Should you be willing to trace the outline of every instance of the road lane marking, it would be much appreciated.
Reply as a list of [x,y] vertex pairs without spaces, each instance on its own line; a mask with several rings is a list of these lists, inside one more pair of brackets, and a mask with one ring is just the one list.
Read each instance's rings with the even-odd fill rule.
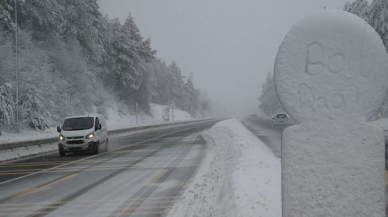
[[[157,149],[155,153],[151,153],[151,155],[145,156],[142,158],[140,159],[148,158],[148,157],[153,155],[163,149],[163,146],[162,149]],[[170,163],[173,161],[167,158],[161,161],[163,162],[160,162],[159,160],[158,164],[161,164],[165,162],[163,161],[167,161],[166,160],[170,162]],[[40,211],[41,211],[50,212],[48,211],[52,212],[54,210],[40,209]],[[183,154],[183,151],[179,151],[174,151],[174,156],[176,152],[176,154],[181,153],[179,154]],[[124,168],[124,169],[128,168],[133,167],[134,164],[133,164],[129,165],[130,166]],[[181,141],[181,138],[178,138],[176,142],[173,143],[179,144],[178,143],[180,139]],[[130,205],[129,206],[124,203],[125,207],[129,207]],[[120,169],[119,171],[125,171]],[[103,205],[102,203],[100,206]],[[187,148],[188,147],[184,148],[187,149]],[[139,161],[140,162],[143,160]],[[152,178],[151,176],[150,178]],[[90,208],[89,210],[91,210]]]
[[[112,164],[114,163],[127,162],[132,162],[142,158],[143,157],[131,157],[129,158],[113,159],[106,163]],[[40,168],[33,168],[27,169],[29,168],[26,168],[22,169],[10,170],[0,171],[0,173],[17,172],[33,172],[43,170]],[[105,159],[92,161],[78,162],[81,164],[91,164],[103,162],[107,162],[105,161],[110,159]],[[174,157],[168,156],[151,156],[150,159],[171,159]],[[29,167],[42,166],[40,165],[32,164],[30,165],[23,165],[15,166],[17,165],[7,166],[8,167]],[[177,156],[177,158],[184,158],[187,156]],[[78,167],[70,167],[73,168],[80,168]],[[55,165],[53,164],[46,164],[49,165]],[[200,156],[205,156],[203,155],[197,155]],[[63,163],[59,163],[57,164],[61,164]],[[83,168],[86,167],[85,165]],[[1,165],[0,167],[1,169]]]
[[42,186],[34,188],[31,188],[27,190],[17,194],[10,198],[11,201],[28,195],[32,194],[52,188],[51,187],[51,186],[67,180],[73,178],[79,174],[73,174],[68,176],[67,176],[54,181],[46,184]]
[[42,187],[44,186],[36,188],[31,188],[25,191],[19,193],[10,198],[11,201],[28,195],[33,194],[38,192],[43,191],[50,188],[51,187]]
[[[145,194],[147,193],[149,189],[154,188],[156,189],[156,187],[144,185],[135,193],[131,196],[137,195],[135,194],[139,193],[139,196],[133,201],[127,200],[117,208],[123,207],[127,208],[135,205],[133,205],[133,204],[139,201],[141,203],[136,207],[141,207],[146,200],[137,200],[143,196],[147,196]],[[169,172],[171,171],[169,170],[164,169],[155,176],[148,181],[147,183],[153,183],[155,182]],[[110,215],[111,216],[121,216],[124,211],[121,211],[116,208]],[[171,163],[174,161],[169,159],[165,159],[161,162],[158,162],[158,165],[167,163]],[[183,153],[181,152],[183,151],[178,151],[179,154]],[[119,212],[121,213],[117,214],[115,213]],[[148,196],[152,195],[152,191],[151,194]],[[141,190],[144,189],[145,187],[145,190]]]
[[84,158],[74,161],[61,165],[47,169],[37,172],[23,176],[12,179],[6,181],[0,182],[0,185],[3,185],[7,183],[15,181],[21,179],[38,174],[58,168],[68,165],[83,161],[85,160],[94,158],[98,156],[105,155],[112,152],[119,150],[120,150],[133,146],[145,143],[146,142],[155,140],[159,138],[166,137],[164,136],[172,135],[189,130],[198,128],[206,126],[210,124],[212,122],[208,121],[210,122],[206,122],[206,124],[201,124],[198,126],[188,128],[177,131],[171,133],[165,134],[146,140],[140,141],[140,142],[124,146],[110,151],[104,152],[100,154]]
[[165,169],[159,172],[159,173],[149,180],[147,184],[144,186],[151,186],[149,185],[153,184],[164,175],[170,170]]
[[[141,211],[134,213],[134,211],[130,211],[128,212],[124,212],[116,216],[128,216],[134,214],[135,216],[138,215],[160,215],[164,213],[164,211]],[[33,212],[32,215],[45,215],[49,214],[49,212]],[[0,216],[4,217],[8,217],[11,215],[9,214],[0,214]],[[32,213],[30,213],[21,213],[18,215],[28,215]],[[102,214],[100,215],[94,215],[95,217],[98,216],[104,217],[107,215]],[[72,211],[68,213],[75,212],[73,211]]]
[[[197,166],[200,164],[198,163],[183,163],[179,164],[159,165],[150,166],[146,165],[131,166],[125,165],[115,165],[109,166],[95,167],[82,170],[85,171],[97,171],[118,170],[123,169],[130,170],[137,170],[141,169],[146,170],[158,170],[163,168],[167,168],[169,169],[177,166],[182,167],[188,167]],[[78,172],[78,171],[83,168],[61,168],[61,169],[50,171],[45,172],[45,174],[54,173],[67,173]],[[32,173],[27,171],[23,172],[13,172],[9,171],[11,172],[0,172],[0,176],[19,175],[24,174],[28,174]]]
[[[36,212],[39,213],[49,213],[53,211],[51,209],[54,207],[52,206],[47,206],[46,209],[42,209]],[[141,206],[143,203],[137,202],[137,200],[136,199],[135,203],[131,203],[133,204],[129,206],[125,206],[128,208],[128,207],[130,208],[135,205],[139,204],[140,205],[133,209],[135,209]],[[175,160],[170,161],[171,166],[172,165],[174,164],[173,161],[175,161],[179,158],[177,156],[174,158],[164,158],[164,160],[168,160],[173,159]],[[155,182],[161,177],[165,174],[159,174],[155,177]],[[188,130],[202,127],[203,126],[199,126],[195,127],[186,129],[184,130]],[[83,159],[77,160],[81,162],[85,159]],[[57,206],[59,207],[55,206],[54,210],[55,209],[62,206]],[[58,169],[63,169],[62,167],[58,167]],[[186,149],[192,146],[186,146],[188,147],[184,149]],[[157,138],[154,138],[150,140],[154,140]],[[145,199],[152,199],[149,197]],[[143,194],[142,194],[138,196],[145,195]],[[50,169],[46,171],[51,171]],[[122,147],[122,148],[126,148],[127,146],[126,147]],[[181,152],[181,153],[182,154],[184,151]],[[121,208],[120,210],[117,210],[120,212]],[[179,142],[176,143],[179,144]],[[179,163],[181,161],[180,159]],[[195,164],[198,165],[198,164],[199,163]],[[138,200],[140,198],[139,196]],[[49,204],[50,205],[54,203]],[[93,157],[95,156],[90,156]],[[164,134],[163,136],[165,136]],[[162,137],[161,135],[160,137]],[[74,163],[73,161],[72,163]],[[64,166],[63,164],[62,166]],[[109,167],[108,169],[110,169]],[[144,193],[146,193],[145,191]],[[123,210],[125,210],[124,208]],[[121,213],[123,213],[122,211]]]
[[[129,199],[127,200],[128,202],[133,201],[139,201],[137,202],[133,202],[133,204],[142,204],[144,200],[147,200],[147,203],[169,203],[173,201],[179,197],[177,196],[151,196],[149,197],[145,197],[133,199]],[[44,202],[38,203],[40,202],[34,203],[10,203],[1,205],[2,208],[15,208],[17,207],[22,208],[28,206],[32,207],[33,206],[37,206],[55,204],[65,204],[71,202],[69,201],[57,201],[55,202]],[[122,202],[122,200],[116,199],[107,199],[105,200],[87,200],[80,202],[85,204],[92,203],[101,203],[109,205],[111,204],[114,205],[120,202]],[[57,206],[52,206],[55,207]]]
[[[147,183],[149,184],[143,186],[144,190],[141,192],[142,189],[140,189],[140,195],[137,197],[139,198],[144,195],[151,189],[150,196],[157,188],[158,190],[158,186],[155,186],[154,184],[163,178],[167,178],[173,171],[173,169],[169,169],[167,170],[163,170],[160,172]],[[182,155],[183,153],[187,153],[184,155],[188,156],[187,155],[190,151],[192,147],[188,148],[190,147],[185,146],[182,151],[178,152],[181,153],[178,155]],[[181,163],[183,159],[175,158],[173,158],[170,162],[169,160],[169,164],[177,164]],[[116,211],[121,211],[116,209],[116,210],[111,213],[112,216],[120,216],[122,215],[124,211],[122,211],[118,214],[116,214]],[[134,205],[132,204],[137,201],[136,199],[135,201],[126,206],[126,208],[127,208]],[[199,133],[198,133],[192,138],[196,138],[197,137]],[[144,204],[141,204],[137,206],[140,207]],[[173,162],[177,160],[180,162]],[[189,149],[187,152],[185,151],[188,149]],[[151,185],[148,185],[150,184],[151,182]],[[144,200],[143,203],[145,202]]]
[[71,161],[61,162],[54,161],[52,162],[32,162],[28,163],[14,164],[0,165],[0,168],[15,167],[26,167],[41,166],[45,166],[56,165],[66,163]]

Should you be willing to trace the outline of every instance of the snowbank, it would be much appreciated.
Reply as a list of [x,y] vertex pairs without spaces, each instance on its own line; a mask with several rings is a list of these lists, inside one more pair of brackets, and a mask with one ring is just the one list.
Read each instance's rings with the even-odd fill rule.
[[58,150],[58,146],[57,142],[53,143],[24,147],[21,147],[13,149],[1,150],[0,153],[0,162],[1,162],[18,159],[20,158],[32,156],[49,152],[56,151]]
[[266,145],[252,134],[237,120],[231,119],[232,120],[222,121],[203,134],[208,143],[208,147],[207,154],[201,166],[189,185],[179,200],[175,204],[168,214],[167,217],[192,217],[196,216],[231,217],[241,216],[246,217],[252,216],[273,217],[281,216],[281,170],[280,159],[276,158]]

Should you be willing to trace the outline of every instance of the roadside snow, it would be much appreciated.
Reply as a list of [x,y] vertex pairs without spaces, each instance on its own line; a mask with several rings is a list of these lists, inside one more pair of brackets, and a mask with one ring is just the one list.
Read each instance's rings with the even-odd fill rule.
[[[107,110],[106,120],[107,124],[109,130],[113,130],[133,127],[140,126],[153,125],[157,124],[168,123],[163,121],[161,117],[161,111],[158,111],[158,108],[161,108],[161,105],[155,104],[151,104],[151,112],[154,117],[144,114],[138,115],[138,124],[136,124],[136,116],[129,114],[124,114],[120,112],[117,106],[113,106]],[[16,142],[34,140],[41,139],[50,138],[58,136],[58,133],[56,131],[56,127],[52,127],[44,131],[39,131],[33,130],[29,128],[22,128],[19,133],[2,132],[2,134],[0,137],[0,145],[4,143]],[[187,120],[192,120],[191,116],[186,112],[179,110],[174,110],[174,122],[186,121]]]
[[31,146],[5,150],[1,150],[0,153],[0,162],[1,162],[18,159],[23,157],[27,157],[58,150],[57,142],[53,143],[38,145]]
[[266,145],[260,140],[253,135],[237,120],[231,119],[219,123],[214,126],[203,134],[208,144],[207,154],[201,166],[189,185],[179,200],[175,204],[168,214],[167,217],[179,217],[183,216],[188,217],[200,216],[225,217],[234,217],[238,216],[245,217],[274,217],[281,216],[281,172],[280,159],[276,158]]
[[51,138],[57,136],[58,136],[58,134],[56,130],[56,128],[50,128],[44,131],[39,131],[30,129],[21,128],[19,133],[16,133],[2,132],[2,135],[0,137],[0,145],[6,143],[16,142],[41,139]]

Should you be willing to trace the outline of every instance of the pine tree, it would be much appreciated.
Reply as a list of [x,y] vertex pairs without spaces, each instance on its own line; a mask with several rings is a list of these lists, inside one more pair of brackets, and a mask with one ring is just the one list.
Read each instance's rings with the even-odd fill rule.
[[0,25],[1,25],[6,28],[10,29],[14,29],[15,27],[13,20],[11,17],[12,11],[13,13],[12,0],[1,0],[0,3]]
[[387,49],[388,45],[388,1],[386,0],[374,0],[371,5],[370,7],[369,14],[369,22],[372,27],[376,30],[382,39],[384,44]]
[[369,20],[368,15],[369,9],[369,5],[367,0],[357,0],[353,2],[352,3],[346,2],[344,8],[345,11],[352,13],[360,17],[368,22]]
[[185,111],[189,112],[192,116],[194,116],[196,112],[195,110],[199,95],[197,90],[195,88],[193,82],[193,75],[191,74],[187,80],[184,87],[183,96],[183,102],[184,104],[182,109]]
[[278,112],[283,112],[283,109],[278,99],[275,88],[274,83],[273,77],[271,73],[268,73],[266,80],[267,81],[263,84],[262,89],[261,95],[258,99],[260,103],[259,108],[260,109],[268,116],[270,116]]

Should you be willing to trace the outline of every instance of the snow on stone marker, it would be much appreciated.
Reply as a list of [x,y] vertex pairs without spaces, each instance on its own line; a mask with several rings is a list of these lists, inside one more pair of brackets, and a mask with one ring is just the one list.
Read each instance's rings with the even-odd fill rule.
[[321,13],[304,18],[293,27],[288,33],[279,49],[275,64],[274,78],[277,94],[284,108],[290,116],[301,124],[287,128],[283,133],[282,140],[282,185],[283,217],[308,216],[343,217],[369,216],[385,217],[384,149],[384,136],[381,129],[365,122],[375,114],[382,103],[387,92],[388,76],[388,56],[380,38],[373,28],[360,18],[350,13],[334,10],[326,10]]

